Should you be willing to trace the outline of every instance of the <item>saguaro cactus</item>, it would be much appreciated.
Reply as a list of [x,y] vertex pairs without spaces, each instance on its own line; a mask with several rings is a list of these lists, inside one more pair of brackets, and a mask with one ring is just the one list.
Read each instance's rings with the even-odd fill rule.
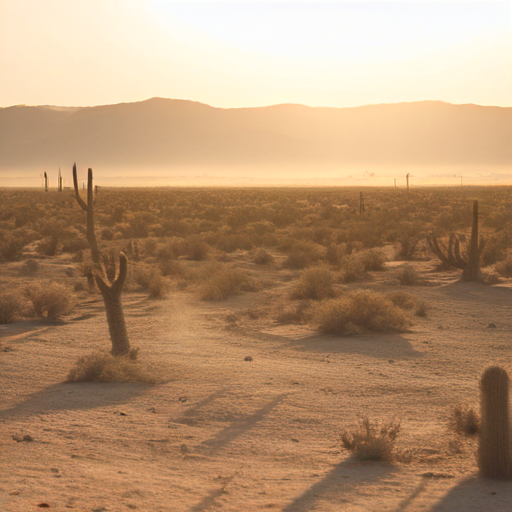
[[433,236],[427,238],[428,243],[431,250],[444,264],[463,270],[461,279],[467,281],[478,281],[480,274],[480,256],[485,245],[485,239],[479,238],[478,229],[478,200],[473,200],[473,217],[471,239],[467,253],[467,257],[461,255],[460,246],[461,238],[452,233],[449,238],[448,248],[444,247],[444,251],[437,239]]
[[126,355],[130,349],[121,299],[121,293],[127,276],[128,262],[127,257],[121,252],[119,258],[119,272],[115,268],[115,258],[111,263],[114,267],[113,273],[108,277],[103,258],[98,246],[94,228],[93,169],[88,169],[87,203],[80,196],[78,186],[76,163],[73,167],[73,177],[75,196],[76,200],[80,206],[87,214],[87,238],[91,251],[92,259],[95,265],[94,277],[104,301],[112,346],[112,355]]
[[488,478],[505,479],[511,477],[511,465],[510,442],[508,398],[509,378],[507,372],[498,366],[491,366],[485,370],[481,378],[480,385],[481,426],[478,453],[478,463],[480,475]]

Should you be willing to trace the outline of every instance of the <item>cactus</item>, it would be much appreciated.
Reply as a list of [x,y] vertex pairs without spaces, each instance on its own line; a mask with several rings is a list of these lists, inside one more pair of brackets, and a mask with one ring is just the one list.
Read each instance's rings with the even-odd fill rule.
[[127,257],[121,252],[119,256],[119,271],[116,278],[116,262],[112,255],[109,259],[110,266],[108,274],[104,263],[104,256],[100,253],[94,229],[93,170],[88,168],[87,203],[80,196],[78,186],[76,163],[73,167],[73,177],[75,196],[76,200],[80,206],[87,214],[87,238],[91,251],[91,256],[95,266],[94,277],[104,301],[112,346],[112,355],[127,355],[130,349],[121,299],[121,293],[127,276],[128,262]]
[[508,400],[509,377],[506,371],[496,366],[491,366],[485,370],[480,381],[481,405],[481,424],[478,454],[478,463],[480,476],[488,478],[505,479],[511,477],[511,468],[509,419]]
[[58,180],[58,191],[61,192],[63,191],[63,180],[60,168],[59,167]]
[[478,235],[478,200],[473,200],[473,215],[472,230],[467,259],[462,256],[460,250],[460,244],[463,240],[463,236],[458,236],[451,234],[449,238],[448,249],[433,236],[427,237],[427,241],[432,252],[446,265],[463,270],[461,279],[467,281],[477,281],[480,276],[480,257],[485,245],[485,240]]
[[46,171],[44,174],[44,180],[45,192],[48,192],[48,179]]

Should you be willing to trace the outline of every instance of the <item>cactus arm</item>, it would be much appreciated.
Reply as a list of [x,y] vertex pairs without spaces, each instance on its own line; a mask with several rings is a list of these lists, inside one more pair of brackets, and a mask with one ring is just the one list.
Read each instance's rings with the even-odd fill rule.
[[87,206],[85,202],[80,196],[78,186],[77,172],[76,167],[76,162],[73,166],[73,179],[75,195],[75,199],[82,209],[83,210],[87,212]]
[[433,237],[427,237],[427,241],[429,246],[432,251],[441,261],[447,265],[451,266],[451,264],[448,259],[442,251],[436,238],[437,237],[431,236]]
[[119,272],[112,284],[112,289],[114,293],[118,293],[120,294],[126,280],[127,276],[128,260],[125,254],[121,252],[119,256]]
[[455,240],[454,249],[454,255],[456,260],[459,267],[460,268],[464,269],[467,265],[467,261],[463,259],[460,253],[460,242],[458,238],[458,236]]

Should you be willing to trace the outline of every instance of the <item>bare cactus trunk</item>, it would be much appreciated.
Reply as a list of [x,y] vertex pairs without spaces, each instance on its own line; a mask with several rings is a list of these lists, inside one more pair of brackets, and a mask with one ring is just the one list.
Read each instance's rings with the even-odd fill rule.
[[103,259],[98,246],[94,228],[94,215],[93,180],[92,169],[88,170],[87,204],[80,196],[78,186],[76,163],[73,168],[73,178],[76,201],[87,214],[87,237],[91,250],[91,255],[96,267],[94,274],[95,279],[104,301],[112,346],[112,354],[116,356],[129,354],[130,348],[121,300],[121,293],[127,276],[128,262],[127,258],[122,252],[119,257],[119,271],[116,277],[115,260],[112,256],[112,265],[110,279],[106,271]]
[[[467,265],[463,272],[462,277],[463,280],[472,281],[477,281],[480,274],[480,258],[481,250],[479,247],[478,220],[478,200],[473,200],[473,214],[472,229],[469,252]],[[482,248],[483,250],[483,243]]]

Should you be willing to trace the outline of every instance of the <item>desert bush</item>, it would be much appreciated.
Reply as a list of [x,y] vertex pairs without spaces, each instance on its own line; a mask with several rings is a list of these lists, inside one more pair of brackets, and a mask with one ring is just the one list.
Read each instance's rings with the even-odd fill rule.
[[497,284],[501,281],[500,276],[500,274],[493,270],[489,268],[485,268],[480,271],[480,275],[479,276],[478,281],[486,285],[492,285]]
[[330,270],[325,266],[309,267],[303,271],[292,293],[292,298],[297,299],[305,299],[320,300],[332,296],[334,291],[333,290],[334,279]]
[[323,248],[322,248],[316,244],[302,242],[304,243],[297,243],[292,246],[284,263],[285,268],[298,269],[302,269],[307,267],[314,263],[318,262],[323,256]]
[[262,265],[266,265],[270,264],[274,262],[274,257],[268,252],[264,249],[259,249],[256,253],[253,260],[255,264]]
[[500,262],[495,265],[495,270],[503,277],[512,277],[512,254],[509,254],[507,258],[504,260]]
[[206,259],[210,251],[210,247],[207,243],[200,239],[196,238],[192,238],[187,242],[186,255],[187,258],[194,261],[202,261]]
[[69,313],[73,309],[74,303],[71,291],[65,286],[61,284],[53,282],[35,282],[25,289],[25,294],[31,304],[34,314],[40,318],[46,318],[50,320],[56,320]]
[[386,297],[389,298],[394,305],[399,307],[404,310],[414,310],[416,316],[424,317],[427,313],[427,305],[425,301],[421,299],[417,298],[410,294],[401,291],[397,291],[386,294]]
[[157,250],[158,246],[157,240],[153,238],[150,238],[146,239],[143,245],[143,251],[146,256],[154,256]]
[[101,237],[103,240],[110,241],[114,239],[114,234],[110,228],[106,227],[101,230]]
[[162,260],[159,264],[160,271],[163,276],[168,276],[183,277],[183,278],[187,276],[189,272],[186,266],[182,262],[175,260]]
[[340,270],[338,274],[338,282],[348,284],[362,279],[365,277],[366,273],[363,263],[357,258],[353,257],[348,257],[341,262],[340,266]]
[[257,284],[248,275],[238,270],[225,268],[220,268],[208,277],[201,287],[200,295],[202,300],[221,300],[236,294],[247,291],[257,291]]
[[70,383],[87,382],[133,382],[151,384],[157,383],[158,379],[152,370],[147,368],[139,362],[132,359],[129,355],[125,356],[113,356],[110,354],[102,352],[96,352],[79,358],[69,373],[66,382]]
[[421,284],[421,279],[416,271],[412,265],[406,264],[399,271],[397,276],[399,281],[401,285],[408,286],[415,286]]
[[282,309],[280,311],[276,318],[276,321],[283,324],[302,324],[307,322],[308,314],[311,306],[309,301],[301,301],[300,303],[294,306],[289,306]]
[[155,280],[159,279],[160,276],[158,270],[148,264],[140,263],[132,266],[134,267],[131,270],[131,280],[137,284],[141,289],[145,290],[149,290],[151,283]]
[[400,430],[400,422],[393,421],[386,423],[373,422],[367,417],[363,415],[360,427],[353,432],[345,431],[341,434],[341,439],[343,447],[354,454],[357,459],[368,461],[391,461],[394,457],[394,444]]
[[27,259],[21,266],[19,270],[20,274],[24,276],[32,276],[36,275],[40,267],[39,263],[37,260],[31,259]]
[[349,293],[342,297],[323,301],[317,305],[312,314],[312,322],[317,325],[321,332],[328,334],[342,335],[361,332],[365,330],[375,332],[384,332],[403,331],[410,323],[408,316],[402,309],[394,305],[391,300],[380,294],[366,290],[357,290]]
[[22,294],[15,291],[3,291],[0,294],[0,324],[6,324],[11,323],[27,314],[27,303]]
[[385,263],[387,259],[384,253],[376,249],[373,249],[362,253],[358,256],[364,267],[365,271],[385,271]]
[[458,405],[453,408],[450,420],[449,425],[455,432],[468,436],[473,436],[478,434],[480,426],[480,417],[477,411],[476,411],[471,407],[467,405]]
[[20,259],[22,254],[22,250],[24,246],[24,242],[12,235],[8,234],[0,238],[0,262],[7,262],[16,261]]
[[335,267],[339,267],[341,264],[346,254],[343,246],[336,244],[331,244],[327,246],[325,258],[326,262]]
[[168,290],[168,286],[166,281],[160,276],[155,278],[150,281],[148,289],[149,293],[149,298],[154,299],[162,299],[166,297]]

